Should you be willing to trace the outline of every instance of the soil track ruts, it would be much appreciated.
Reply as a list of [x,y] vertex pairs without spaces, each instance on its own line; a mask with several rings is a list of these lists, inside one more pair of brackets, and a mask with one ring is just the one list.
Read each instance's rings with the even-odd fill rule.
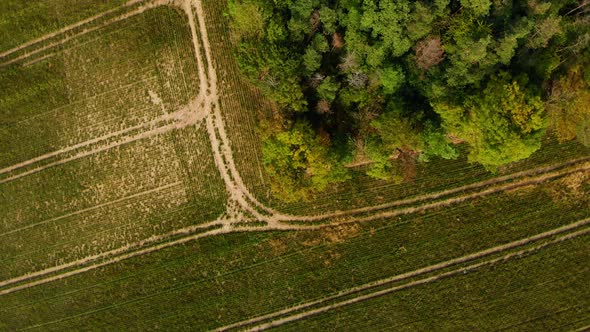
[[[151,128],[150,130],[140,134],[138,136],[142,135],[147,137],[173,129],[179,129],[191,125],[198,124],[206,115],[201,112],[197,113],[193,112],[189,107],[184,107],[178,111],[166,114],[148,122],[127,128],[98,137],[70,146],[9,166],[4,168],[0,169],[0,175],[34,164],[41,161],[67,153],[114,138],[119,137],[136,130],[144,128]],[[119,141],[116,145],[112,145],[111,148],[128,143],[133,141],[132,137],[128,137]],[[168,122],[174,122],[162,127],[158,127],[158,124]],[[198,104],[198,100],[191,102]],[[43,170],[43,167],[38,170]]]
[[18,228],[10,230],[6,232],[0,234],[0,238],[11,234],[19,232],[24,230],[42,225],[81,214],[99,209],[130,200],[135,198],[154,193],[183,184],[181,180],[173,183],[137,193],[124,197],[111,201],[76,211],[56,217],[48,219],[35,223],[31,224]]
[[132,6],[145,0],[131,0],[123,5],[118,7],[96,15],[73,24],[65,27],[59,30],[52,33],[47,34],[41,37],[37,38],[13,48],[6,51],[0,52],[0,58],[4,58],[8,56],[13,53],[17,52],[30,46],[36,44],[65,33],[76,28],[77,28],[101,18],[122,8]]
[[[34,272],[8,280],[0,281],[0,287],[4,287],[34,278],[43,276],[71,268],[91,263],[102,259],[106,260],[97,264],[87,266],[80,269],[70,271],[47,278],[5,289],[0,290],[0,296],[19,290],[48,282],[57,280],[94,269],[126,259],[158,250],[174,245],[180,244],[207,236],[216,235],[229,232],[228,228],[223,226],[230,223],[232,220],[218,220],[207,223],[193,226],[170,232],[165,234],[154,236],[132,244],[75,261],[39,271]],[[174,241],[166,242],[150,247],[145,248],[146,244],[158,243],[166,239],[188,233],[194,233],[192,235],[178,239]],[[215,229],[199,233],[195,233],[198,230],[216,227]],[[111,255],[115,257],[108,259]]]
[[[391,218],[397,216],[423,212],[424,211],[460,203],[465,201],[531,185],[539,184],[551,180],[571,174],[581,172],[590,172],[590,161],[568,168],[554,172],[542,173],[535,177],[528,177],[521,180],[495,186],[488,187],[482,190],[467,194],[451,197],[447,199],[421,205],[402,208],[376,213],[372,215],[361,217],[354,217],[355,213],[345,214],[339,214],[336,216],[329,216],[315,219],[304,217],[300,219],[296,217],[291,220],[285,220],[281,222],[295,222],[299,224],[312,221],[318,221],[348,216],[349,220],[342,220],[330,225],[342,224],[354,222],[364,222],[378,219]],[[412,199],[412,202],[423,202],[435,199],[427,196],[417,200]],[[376,210],[369,207],[368,212]],[[400,204],[393,204],[397,206]]]
[[[56,47],[81,36],[95,31],[113,24],[143,13],[147,10],[168,4],[175,0],[153,0],[149,1],[143,0],[132,0],[127,4],[98,15],[93,19],[86,22],[86,23],[90,23],[95,20],[115,11],[121,8],[128,7],[138,3],[145,2],[145,4],[140,6],[136,9],[116,17],[96,26],[85,29],[78,33],[73,34],[53,43],[40,47],[24,54],[4,62],[0,63],[0,67],[6,66],[29,58],[39,53]],[[66,33],[73,29],[82,26],[78,25],[62,29],[61,32],[48,35],[44,39],[39,41],[40,42],[56,36],[62,34]],[[29,65],[42,59],[34,59],[26,63]]]
[[[29,170],[15,175],[0,179],[0,185],[41,171],[101,152],[106,151],[136,141],[163,134],[173,130],[180,129],[192,125],[196,125],[201,121],[204,116],[198,116],[199,113],[189,112],[189,108],[163,116],[167,121],[175,120],[175,122],[158,127],[153,128],[132,136],[123,137],[116,141],[94,149],[80,152],[72,156],[61,159]],[[111,138],[116,137],[139,128],[148,127],[155,127],[154,121],[130,128],[88,141],[32,159],[4,169],[0,174],[9,172],[61,154],[67,153],[83,147],[107,141]],[[160,120],[153,120],[157,123]]]
[[[67,272],[67,276],[80,273],[112,263],[118,262],[125,259],[149,253],[159,249],[183,243],[204,237],[237,232],[287,231],[310,231],[355,222],[363,222],[395,216],[420,212],[499,192],[545,181],[549,178],[553,178],[579,171],[579,169],[573,169],[564,174],[563,171],[541,176],[516,183],[509,183],[509,187],[503,186],[499,188],[490,188],[482,192],[478,192],[456,197],[446,200],[409,208],[384,212],[374,215],[342,221],[336,221],[331,223],[314,225],[294,224],[289,224],[281,222],[269,223],[264,226],[237,226],[231,225],[242,220],[233,220],[213,221],[204,225],[214,225],[222,227],[203,235],[199,233],[194,236],[194,232],[204,227],[203,225],[185,228],[137,242],[124,247],[95,255],[73,262],[64,264],[0,282],[0,287],[25,281],[29,279],[40,277],[101,259],[105,259],[110,256],[121,255],[109,259],[105,262],[73,271]],[[11,290],[14,291],[40,284],[44,280],[57,280],[55,276],[40,281],[35,281],[9,289],[0,291],[0,295]],[[182,234],[190,234],[184,237],[152,247],[145,247],[157,242],[161,242]],[[130,250],[137,250],[130,254],[124,254]],[[585,170],[590,167],[587,163]]]
[[[589,158],[517,173],[437,193],[423,195],[400,201],[376,206],[315,216],[294,216],[282,214],[264,206],[246,188],[235,166],[219,108],[216,72],[213,68],[203,12],[200,1],[196,0],[174,0],[163,2],[174,4],[182,8],[187,14],[198,66],[198,74],[201,81],[198,96],[199,103],[190,103],[185,111],[197,114],[206,114],[205,119],[217,167],[224,180],[231,198],[258,220],[266,222],[267,226],[231,226],[244,220],[231,220],[213,221],[204,225],[185,228],[170,233],[157,236],[117,249],[51,268],[0,282],[0,287],[7,286],[104,259],[101,263],[88,266],[73,271],[20,285],[0,291],[0,295],[80,273],[129,258],[148,253],[167,247],[207,236],[212,236],[232,232],[283,230],[313,230],[345,223],[364,221],[423,211],[498,192],[544,181],[575,172],[588,170],[590,164],[582,162]],[[317,221],[375,211],[423,202],[466,191],[493,186],[482,191],[463,195],[420,206],[384,212],[378,214],[320,225],[288,224],[293,222]],[[206,69],[201,52],[193,8],[196,10],[200,33],[205,52],[204,56],[208,60]],[[182,234],[191,234],[185,237],[150,247],[145,247]],[[222,227],[202,233],[192,234],[207,225]],[[494,187],[493,185],[528,176],[532,177]],[[199,109],[199,104],[205,104],[205,109]],[[256,208],[261,208],[266,213],[260,213]],[[575,166],[567,169],[557,170],[568,166]],[[185,118],[194,119],[194,115]]]
[[[567,232],[590,224],[590,219],[585,219],[575,223],[519,240],[433,265],[345,290],[331,296],[309,302],[233,324],[218,328],[216,331],[225,331],[255,324],[315,306],[350,295],[374,288],[406,280],[415,277],[479,259],[523,246]],[[553,244],[565,241],[586,234],[590,233],[590,228],[586,227],[533,247],[510,253],[506,255],[446,272],[398,286],[388,288],[329,305],[295,314],[253,327],[247,331],[260,331],[343,306],[359,302],[400,290],[448,277],[520,256],[539,250]]]

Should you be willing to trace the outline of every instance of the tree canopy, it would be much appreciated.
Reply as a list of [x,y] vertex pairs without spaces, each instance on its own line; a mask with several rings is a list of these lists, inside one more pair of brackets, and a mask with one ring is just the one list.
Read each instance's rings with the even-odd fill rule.
[[[282,121],[276,126],[264,148],[265,165],[275,184],[274,190],[281,198],[308,196],[348,177],[347,171],[341,166],[352,161],[371,164],[366,174],[380,179],[399,181],[411,178],[413,164],[438,158],[458,158],[457,143],[465,144],[469,160],[481,164],[492,171],[503,165],[526,158],[541,147],[541,139],[548,127],[561,141],[576,139],[586,143],[590,135],[588,109],[590,66],[590,20],[588,8],[578,0],[543,1],[438,0],[228,0],[237,60],[243,73],[277,104]],[[329,170],[320,171],[314,162],[329,163]]]

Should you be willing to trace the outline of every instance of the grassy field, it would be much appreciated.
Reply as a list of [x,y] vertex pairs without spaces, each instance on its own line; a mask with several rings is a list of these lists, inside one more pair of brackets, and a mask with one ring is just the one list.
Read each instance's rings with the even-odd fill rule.
[[[157,6],[147,1],[119,8],[121,1],[90,1],[56,12],[66,1],[55,1],[54,9],[41,13],[46,4],[7,2],[13,13],[0,12],[0,22],[9,22],[17,33],[0,50],[12,47],[111,8],[118,8],[65,33],[53,36],[0,59],[0,326],[0,330],[76,331],[81,330],[210,330],[253,319],[239,328],[253,327],[398,286],[404,289],[279,325],[279,329],[298,330],[448,329],[487,330],[502,328],[524,330],[580,328],[589,324],[587,281],[590,238],[581,232],[590,231],[590,150],[576,143],[560,145],[548,137],[542,151],[493,175],[463,160],[449,161],[436,160],[419,168],[416,182],[397,185],[368,179],[358,171],[352,181],[322,194],[313,202],[283,204],[271,199],[262,165],[256,124],[273,106],[240,76],[232,56],[224,1],[203,0],[204,16],[200,16],[199,1],[187,0],[185,7]],[[312,216],[342,210],[341,214],[323,219],[298,218],[272,211],[260,214],[245,188],[259,200],[287,214]],[[366,285],[408,273],[412,276],[372,287]],[[24,17],[43,27],[24,32]],[[216,87],[206,66],[211,59],[218,79]],[[233,161],[246,187],[242,188],[228,161]],[[556,167],[513,177],[509,175],[549,166]],[[222,120],[214,114],[217,88]],[[384,206],[352,213],[343,210],[380,205]],[[51,25],[42,24],[54,15],[61,17]],[[455,188],[462,188],[438,197],[436,193]],[[424,197],[398,206],[402,199]],[[224,145],[224,125],[230,145]],[[493,254],[478,254],[495,247]],[[437,279],[420,285],[424,278]],[[474,259],[457,261],[474,254]]]
[[[391,219],[308,232],[286,233],[235,234],[208,238],[101,268],[87,273],[0,297],[2,322],[19,329],[37,325],[44,330],[104,329],[109,325],[131,330],[164,329],[168,326],[189,326],[194,330],[210,329],[328,296],[342,290],[410,271],[554,229],[590,217],[588,211],[583,208],[588,202],[571,205],[570,192],[555,194],[569,179],[562,179],[543,186],[494,195],[482,200],[472,201],[449,208]],[[571,250],[574,256],[588,259],[588,236],[577,239]],[[487,286],[498,275],[493,268],[488,276],[485,269],[477,273],[487,277],[472,277],[475,289]],[[542,273],[536,275],[537,280],[551,280],[558,266],[543,272],[545,264],[537,267]],[[550,261],[559,259],[562,250],[553,251],[550,247],[530,256],[557,254]],[[494,306],[496,298],[483,296],[481,306]],[[429,299],[431,287],[444,287],[445,281],[442,286],[427,286],[419,297]],[[400,302],[399,296],[392,295],[379,300],[391,299],[391,306]],[[570,260],[562,260],[565,268],[574,263]],[[341,319],[343,325],[356,319]],[[576,286],[568,283],[563,290]],[[458,302],[462,295],[454,293]],[[569,272],[560,277],[569,278]],[[520,316],[522,322],[528,317]]]
[[71,1],[65,0],[31,0],[27,1],[13,0],[7,0],[0,3],[0,52],[5,51],[46,34],[62,28],[68,25],[76,23],[108,10],[112,10],[126,3],[128,0],[93,0],[79,1],[74,7]]
[[587,246],[590,236],[586,235],[575,239],[546,248],[540,252],[482,268],[450,278],[418,286],[340,308],[303,320],[282,326],[278,331],[327,330],[350,331],[366,330],[415,331],[437,330],[490,331],[570,331],[588,326],[590,322],[590,311],[588,307],[590,292],[586,285],[590,277],[590,268],[585,263],[588,259]]
[[0,259],[3,263],[0,275],[5,279],[117,248],[153,236],[214,219],[224,213],[227,197],[224,184],[216,170],[207,133],[201,124],[175,127],[175,114],[196,97],[199,84],[187,19],[179,10],[169,7],[159,7],[102,28],[51,49],[53,56],[25,67],[27,59],[0,69],[1,128],[0,133],[0,204],[2,211],[0,218]]

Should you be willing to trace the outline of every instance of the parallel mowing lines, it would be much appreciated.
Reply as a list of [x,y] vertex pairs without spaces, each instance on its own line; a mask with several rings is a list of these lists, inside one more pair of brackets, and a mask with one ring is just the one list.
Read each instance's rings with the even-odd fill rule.
[[526,238],[464,256],[395,276],[345,290],[334,295],[254,318],[219,328],[215,331],[225,331],[243,327],[287,315],[289,316],[253,327],[248,331],[260,331],[340,307],[370,299],[400,290],[431,282],[489,265],[536,251],[553,244],[557,243],[590,233],[590,228],[587,227],[533,247],[510,253],[504,256],[467,266],[426,278],[421,279],[402,285],[393,287],[363,295],[358,297],[295,314],[289,315],[295,312],[299,311],[350,295],[374,288],[405,280],[422,275],[434,272],[460,264],[469,262],[495,254],[520,247],[566,232],[571,231],[590,224],[590,219],[585,219],[580,221]]
[[181,185],[183,182],[179,181],[156,188],[145,191],[104,203],[70,213],[60,216],[29,225],[16,229],[0,234],[0,237],[6,236],[15,233],[38,226],[74,216],[113,205],[119,203],[127,201],[131,199],[143,196]]
[[[43,279],[6,289],[0,291],[0,295],[8,294],[23,289],[57,280],[115,263],[120,261],[166,248],[171,246],[180,244],[204,237],[219,234],[228,233],[230,229],[218,228],[231,221],[221,220],[218,220],[207,223],[189,227],[164,234],[151,237],[136,243],[106,252],[44,270],[32,273],[8,280],[0,282],[0,287],[2,287],[33,278],[64,270],[70,268],[107,258],[111,256],[117,256],[103,262]],[[141,249],[151,243],[155,243],[184,234],[192,234],[192,235],[172,241]],[[194,234],[197,231],[210,228],[214,229],[204,232]]]
[[84,30],[79,33],[68,36],[57,42],[49,44],[45,46],[40,47],[30,52],[24,54],[8,61],[0,63],[0,67],[6,66],[21,60],[27,59],[36,54],[49,49],[56,47],[65,43],[71,40],[113,24],[142,13],[149,9],[157,7],[161,5],[160,3],[153,1],[155,2],[148,3],[142,6],[137,9],[125,14],[119,16],[113,19],[107,21],[95,27],[89,28]]
[[391,208],[404,205],[408,205],[436,199],[470,190],[481,188],[526,177],[542,175],[559,169],[578,164],[582,164],[577,170],[587,171],[589,167],[590,157],[585,157],[554,165],[532,169],[494,178],[487,180],[466,185],[434,193],[417,196],[407,199],[398,200],[393,202],[378,205],[355,209],[340,211],[312,216],[279,215],[279,219],[286,221],[320,221],[325,219],[349,215],[353,215]]
[[[189,236],[169,242],[164,246],[160,245],[139,250],[129,254],[123,254],[136,248],[141,248],[155,242],[162,241],[175,235],[190,234],[208,225],[228,226],[231,220],[215,221],[195,227],[189,227],[141,241],[130,245],[75,261],[0,282],[0,287],[6,286],[34,278],[40,277],[111,256],[122,255],[108,260],[113,263],[132,257],[152,252],[159,249],[186,242],[203,237],[199,234]],[[474,198],[533,183],[537,183],[563,175],[563,173],[555,172],[549,176],[541,174],[540,179],[533,179],[517,184],[511,183],[509,187],[501,186],[502,190],[491,188],[478,193],[474,193],[428,204],[421,206],[403,209],[402,211],[389,211],[379,214],[362,218],[356,218],[348,221],[319,225],[299,225],[279,224],[263,227],[225,227],[207,235],[209,236],[233,232],[243,232],[277,230],[314,230],[346,223],[367,221],[384,218],[396,215],[414,213],[437,207],[444,206]],[[59,275],[0,291],[0,296],[18,290],[59,279]],[[68,276],[73,275],[106,265],[106,262],[66,273],[61,276]],[[578,170],[569,170],[570,174]]]
[[125,4],[102,13],[96,15],[78,22],[74,24],[67,26],[55,32],[48,34],[25,43],[18,46],[9,50],[0,53],[0,58],[4,58],[11,54],[26,48],[30,46],[60,35],[66,33],[71,30],[82,26],[97,20],[105,16],[115,12],[123,8],[132,6],[136,4],[140,3],[144,0],[130,0]]

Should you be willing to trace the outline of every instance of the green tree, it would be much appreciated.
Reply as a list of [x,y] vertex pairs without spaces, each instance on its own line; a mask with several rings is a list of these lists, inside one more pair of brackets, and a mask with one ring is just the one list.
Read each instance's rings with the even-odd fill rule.
[[349,177],[347,170],[337,158],[331,153],[329,148],[321,143],[309,124],[304,122],[296,122],[290,130],[280,132],[273,135],[266,141],[263,147],[263,159],[264,165],[271,179],[271,189],[275,195],[285,201],[307,200],[312,198],[315,194],[324,190],[330,185],[346,181]]
[[441,114],[445,127],[455,131],[451,132],[466,141],[469,145],[469,160],[481,164],[488,169],[493,170],[502,165],[527,158],[541,147],[541,138],[545,126],[543,105],[539,97],[521,89],[520,85],[504,73],[492,78],[480,93],[466,98],[462,106],[435,105],[435,110]]

